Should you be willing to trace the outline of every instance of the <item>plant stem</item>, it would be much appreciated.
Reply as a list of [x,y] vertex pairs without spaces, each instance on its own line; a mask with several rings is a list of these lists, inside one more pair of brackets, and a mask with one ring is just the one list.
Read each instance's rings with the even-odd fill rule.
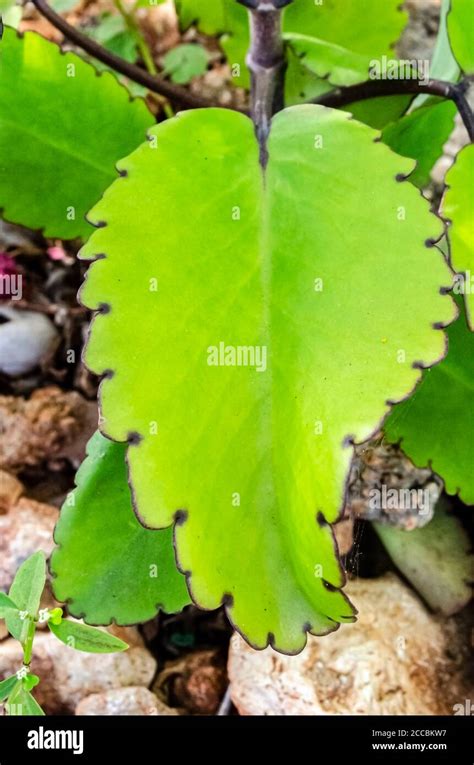
[[32,617],[28,617],[28,628],[25,641],[23,647],[23,664],[28,667],[30,666],[32,655],[33,643],[36,630],[36,622]]
[[343,88],[338,88],[314,99],[310,102],[336,108],[356,102],[373,98],[407,94],[426,94],[451,100],[456,104],[472,143],[474,139],[474,116],[465,94],[469,81],[465,80],[457,84],[438,80],[430,80],[423,82],[415,80],[371,80],[355,85]]
[[141,68],[124,60],[77,30],[69,24],[49,6],[46,0],[31,0],[38,11],[56,28],[62,32],[65,38],[84,50],[90,55],[131,80],[142,85],[152,92],[161,95],[182,106],[189,108],[198,108],[215,106],[214,102],[193,93],[183,87],[154,76]]
[[[158,73],[153,57],[152,53],[142,34],[141,30],[135,16],[135,11],[137,7],[138,1],[134,5],[130,11],[128,11],[121,0],[114,0],[115,6],[123,18],[130,33],[133,37],[138,50],[145,66],[147,70],[152,76],[156,77]],[[156,100],[165,113],[168,118],[174,116],[174,112],[167,98],[163,96],[156,94]]]
[[265,167],[268,157],[266,144],[270,129],[271,118],[275,113],[283,108],[284,76],[286,65],[281,25],[281,9],[292,2],[292,0],[236,0],[249,9],[251,42],[246,61],[251,74],[251,113],[260,147],[261,164]]
[[133,37],[146,68],[149,73],[156,76],[157,74],[157,69],[153,59],[153,57],[149,47],[144,39],[134,14],[134,8],[132,11],[128,11],[121,0],[114,0],[114,4],[116,8],[122,16],[129,31]]

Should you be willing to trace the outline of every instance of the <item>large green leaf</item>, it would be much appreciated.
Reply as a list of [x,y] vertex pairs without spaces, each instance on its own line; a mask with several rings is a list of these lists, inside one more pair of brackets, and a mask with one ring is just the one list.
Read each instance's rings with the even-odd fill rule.
[[430,466],[444,479],[447,493],[452,494],[458,493],[466,504],[474,504],[474,336],[467,328],[464,315],[448,328],[449,348],[448,355],[438,366],[424,372],[423,378],[411,399],[395,407],[385,426],[386,436],[393,442],[400,441],[403,450],[418,467]]
[[453,269],[458,272],[464,274],[464,283],[462,287],[465,297],[466,308],[470,327],[474,330],[474,144],[465,147],[458,155],[455,163],[446,176],[446,183],[448,187],[442,206],[442,213],[451,223],[448,233],[450,245],[450,258]]
[[382,140],[398,153],[417,160],[417,167],[410,178],[411,182],[421,188],[425,187],[429,183],[431,170],[443,152],[443,147],[453,130],[456,111],[455,105],[450,100],[436,104],[425,106],[403,117],[398,121],[387,126],[382,133]]
[[470,74],[474,73],[474,8],[472,0],[451,0],[451,9],[448,15],[448,31],[453,53],[458,63],[465,74]]
[[[440,235],[440,224],[412,184],[397,182],[397,176],[409,173],[414,163],[392,153],[370,128],[350,120],[345,113],[316,106],[298,106],[275,116],[269,140],[269,162],[263,174],[252,122],[243,115],[219,109],[189,111],[151,130],[151,140],[119,165],[126,175],[112,186],[90,216],[107,224],[95,232],[81,254],[87,260],[106,253],[91,266],[81,297],[93,310],[108,305],[95,319],[85,359],[90,368],[101,374],[109,370],[101,395],[104,432],[118,440],[130,439],[128,459],[137,512],[147,526],[166,527],[180,510],[175,542],[180,565],[187,573],[193,599],[203,608],[216,608],[224,599],[232,620],[252,643],[262,648],[269,640],[279,649],[293,653],[304,647],[306,630],[321,634],[352,618],[352,609],[339,590],[344,580],[337,561],[330,526],[340,513],[352,452],[347,439],[368,439],[389,409],[387,402],[405,398],[421,375],[416,365],[435,363],[444,353],[445,337],[433,324],[451,322],[456,306],[439,288],[451,282],[450,271],[437,249],[424,246],[427,238]],[[166,189],[155,181],[161,172],[167,176]],[[224,345],[227,360],[215,356]]]
[[[400,0],[360,0],[356,3],[350,3],[345,0],[326,0],[320,4],[310,0],[296,0],[284,10],[283,27],[285,32],[307,35],[335,44],[354,52],[376,58],[389,52],[392,46],[397,40],[407,19],[406,13],[400,11]],[[239,85],[248,86],[249,79],[245,64],[245,56],[249,45],[248,10],[234,0],[212,0],[204,3],[200,0],[179,0],[178,7],[181,22],[185,27],[195,20],[203,32],[210,34],[221,32],[229,33],[222,40],[222,46],[231,65],[239,64],[241,73],[235,80]]]
[[112,442],[96,432],[88,444],[88,455],[76,477],[77,487],[64,503],[55,532],[55,540],[59,546],[52,554],[51,567],[54,576],[53,587],[57,600],[68,601],[68,608],[71,614],[94,624],[133,624],[153,618],[159,608],[175,613],[190,602],[183,575],[178,572],[175,563],[171,528],[158,531],[144,529],[133,512],[125,461],[126,445]]
[[109,72],[98,75],[92,66],[73,53],[63,54],[58,46],[29,31],[21,38],[14,30],[6,28],[0,47],[0,205],[5,219],[36,229],[42,228],[47,236],[65,238],[86,237],[92,229],[83,216],[114,178],[116,161],[130,152],[143,140],[147,129],[154,121],[143,101],[131,101],[128,91]]

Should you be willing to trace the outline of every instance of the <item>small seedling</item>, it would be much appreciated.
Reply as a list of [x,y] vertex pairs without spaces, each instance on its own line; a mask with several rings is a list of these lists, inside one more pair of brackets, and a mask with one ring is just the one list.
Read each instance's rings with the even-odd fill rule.
[[50,631],[64,644],[76,650],[93,653],[109,653],[127,650],[128,646],[124,641],[101,630],[64,619],[62,608],[40,609],[40,603],[46,580],[46,563],[44,553],[40,551],[29,557],[20,567],[17,572],[8,595],[0,591],[0,618],[4,619],[8,630],[12,637],[19,641],[23,650],[23,661],[15,673],[0,682],[0,703],[4,704],[7,715],[14,716],[42,716],[44,712],[31,693],[33,688],[40,682],[40,678],[31,672],[30,666],[32,658],[35,634],[38,625],[46,623]]

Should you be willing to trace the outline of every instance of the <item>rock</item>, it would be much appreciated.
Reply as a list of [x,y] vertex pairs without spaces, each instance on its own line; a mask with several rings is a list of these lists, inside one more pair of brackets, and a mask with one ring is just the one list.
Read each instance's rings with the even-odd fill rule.
[[172,698],[174,703],[192,713],[197,714],[215,714],[225,690],[226,684],[226,674],[219,652],[214,650],[201,650],[186,655],[175,661],[168,662],[163,670],[159,675],[153,689],[159,694]]
[[231,639],[228,667],[233,702],[242,715],[321,715],[332,714],[381,715],[453,715],[453,706],[461,700],[472,697],[473,690],[464,674],[468,656],[470,626],[459,619],[441,619],[430,614],[414,594],[392,573],[379,579],[352,581],[346,590],[360,612],[357,623],[344,625],[337,631],[325,637],[309,636],[307,647],[298,656],[284,656],[268,648],[263,651],[252,650],[237,634]]
[[0,516],[0,590],[8,591],[18,568],[25,559],[38,550],[43,550],[48,557],[54,545],[53,536],[54,527],[58,517],[58,511],[55,507],[26,498],[22,497],[8,513]]
[[6,322],[0,324],[0,371],[11,377],[21,376],[31,371],[38,366],[53,352],[59,341],[59,335],[54,325],[46,315],[35,311],[19,310],[13,308],[0,306],[0,317]]
[[[25,468],[39,465],[43,462],[54,458],[69,457],[81,460],[84,453],[85,444],[97,426],[97,413],[95,404],[88,402],[75,392],[64,392],[55,385],[35,391],[29,399],[13,396],[0,396],[0,468],[15,473]],[[91,416],[91,407],[95,415]]]
[[24,490],[23,486],[19,480],[5,471],[0,470],[0,514],[3,514],[9,511],[18,501]]
[[[81,700],[87,696],[125,687],[149,686],[156,671],[156,662],[149,652],[141,645],[133,645],[125,652],[106,654],[91,654],[73,650],[60,642],[49,632],[36,634],[31,667],[32,671],[40,677],[40,683],[34,690],[34,696],[48,714],[72,714]],[[0,643],[0,680],[16,671],[21,666],[22,652],[19,642],[9,639]]]
[[150,691],[143,687],[126,687],[91,695],[85,698],[78,704],[75,714],[91,716],[95,715],[118,716],[146,715],[157,716],[170,716],[178,714],[176,710],[167,706]]

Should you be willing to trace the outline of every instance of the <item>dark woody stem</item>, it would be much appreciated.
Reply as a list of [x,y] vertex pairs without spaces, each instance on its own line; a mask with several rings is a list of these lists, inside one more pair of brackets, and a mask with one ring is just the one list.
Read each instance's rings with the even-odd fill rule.
[[251,114],[260,148],[260,159],[264,167],[268,158],[266,146],[272,116],[284,107],[284,76],[286,65],[281,23],[281,9],[294,0],[236,0],[249,9],[251,42],[246,61],[251,77]]
[[340,108],[356,102],[373,98],[407,94],[426,94],[452,100],[456,105],[470,138],[471,142],[474,141],[474,116],[465,94],[470,82],[466,79],[456,84],[443,81],[430,79],[426,82],[414,79],[412,80],[372,80],[348,87],[336,89],[316,98],[311,102],[335,108]]

